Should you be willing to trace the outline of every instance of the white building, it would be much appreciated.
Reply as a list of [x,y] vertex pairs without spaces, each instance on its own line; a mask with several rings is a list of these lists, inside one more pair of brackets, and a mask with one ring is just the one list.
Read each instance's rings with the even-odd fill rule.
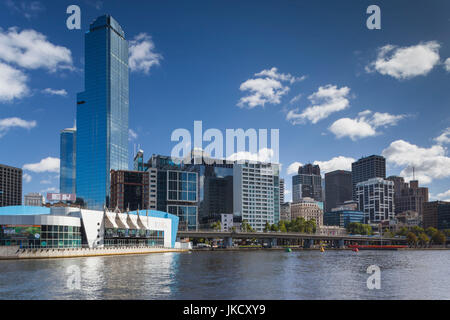
[[242,217],[242,221],[246,220],[253,229],[262,232],[267,222],[271,224],[279,223],[280,215],[279,164],[252,162],[247,162],[234,164],[233,173],[233,191],[234,215]]
[[392,181],[381,178],[373,178],[366,181],[358,183],[356,186],[356,193],[359,209],[361,211],[365,213],[365,219],[367,223],[377,223],[388,220],[393,220],[395,216],[394,211],[394,182]]
[[39,193],[29,193],[24,196],[24,205],[27,206],[42,206],[45,204],[45,200],[44,196]]

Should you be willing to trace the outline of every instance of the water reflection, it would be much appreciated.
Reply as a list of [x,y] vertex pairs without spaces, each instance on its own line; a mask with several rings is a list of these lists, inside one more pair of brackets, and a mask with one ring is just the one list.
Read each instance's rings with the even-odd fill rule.
[[[255,251],[253,252],[210,252],[176,253],[61,259],[10,261],[0,261],[0,299],[258,299],[450,299],[450,280],[447,276],[450,259],[450,251],[401,251],[397,252],[363,251],[356,253],[348,251],[328,251],[324,253],[310,251],[285,253],[281,251]],[[369,290],[366,285],[367,267],[374,264],[381,268],[381,290]],[[67,281],[70,274],[66,272],[71,265],[79,268],[81,276],[81,289],[73,290],[67,287]]]

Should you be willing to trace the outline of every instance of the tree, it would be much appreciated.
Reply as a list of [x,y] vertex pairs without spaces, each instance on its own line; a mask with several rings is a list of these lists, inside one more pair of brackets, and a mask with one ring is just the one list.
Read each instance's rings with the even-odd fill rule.
[[430,240],[428,236],[423,232],[421,233],[420,233],[418,238],[419,244],[420,242],[422,246],[427,246],[427,244],[428,244]]
[[402,228],[398,230],[396,234],[400,236],[404,236],[406,237],[409,232],[408,228],[406,227],[402,227]]
[[272,224],[270,228],[271,231],[277,232],[279,230],[278,225],[274,224]]
[[264,229],[264,232],[266,232],[270,231],[271,227],[269,223],[269,222],[266,221]]
[[433,227],[429,227],[425,230],[426,234],[430,237],[433,237],[434,234],[438,232],[439,231],[435,228]]
[[287,231],[286,225],[285,225],[284,221],[280,221],[279,224],[279,228],[280,232],[282,232],[286,233]]
[[411,232],[412,232],[417,236],[418,236],[422,233],[424,233],[424,229],[420,227],[416,226],[415,226],[411,228]]
[[446,237],[443,232],[439,231],[432,236],[432,239],[433,243],[440,244],[444,244],[446,241]]
[[215,230],[216,231],[221,231],[221,222],[219,221],[217,221],[211,224],[211,228]]
[[254,232],[253,228],[250,225],[247,220],[243,220],[241,226],[242,231],[245,232]]
[[372,233],[372,229],[370,225],[358,223],[359,222],[353,222],[349,224],[348,223],[347,229],[348,233],[353,234],[367,235],[371,235]]
[[410,245],[412,245],[416,246],[418,239],[414,232],[409,232],[406,237],[407,237],[407,240]]

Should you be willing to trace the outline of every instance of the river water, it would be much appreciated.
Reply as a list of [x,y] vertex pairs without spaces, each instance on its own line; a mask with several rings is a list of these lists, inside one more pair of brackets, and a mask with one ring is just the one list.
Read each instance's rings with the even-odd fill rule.
[[[349,251],[298,251],[289,253],[281,251],[257,250],[258,251],[167,253],[142,255],[77,258],[64,259],[0,261],[0,299],[258,299],[450,299],[450,251],[361,251],[357,253]],[[366,283],[369,276],[366,269],[371,265],[377,265],[381,271],[381,288],[369,290]]]

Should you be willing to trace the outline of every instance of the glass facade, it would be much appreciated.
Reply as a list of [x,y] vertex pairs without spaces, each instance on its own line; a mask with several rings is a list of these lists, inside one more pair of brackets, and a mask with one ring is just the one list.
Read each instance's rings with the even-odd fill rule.
[[60,193],[71,194],[76,194],[76,129],[70,128],[61,131],[60,140]]
[[104,204],[109,205],[110,181],[110,170],[128,170],[128,125],[129,103],[128,46],[122,27],[110,16],[106,15],[98,18],[90,25],[90,29],[85,36],[85,91],[77,95],[77,161],[76,165],[77,183],[77,196],[82,198],[89,209],[102,209]]
[[364,213],[360,211],[345,210],[341,211],[328,212],[324,213],[323,221],[324,225],[333,226],[338,226],[346,228],[349,224],[354,222],[361,223],[365,222],[364,216],[365,217]]
[[164,247],[164,231],[160,230],[127,229],[113,228],[105,228],[105,238],[104,240],[105,246],[143,246]]
[[171,214],[175,215],[179,217],[179,230],[197,230],[197,224],[198,208],[197,206],[175,205],[167,205],[167,212]]
[[21,248],[77,248],[81,247],[81,228],[74,226],[48,225],[2,225],[0,228],[0,246],[8,246],[17,245]]

